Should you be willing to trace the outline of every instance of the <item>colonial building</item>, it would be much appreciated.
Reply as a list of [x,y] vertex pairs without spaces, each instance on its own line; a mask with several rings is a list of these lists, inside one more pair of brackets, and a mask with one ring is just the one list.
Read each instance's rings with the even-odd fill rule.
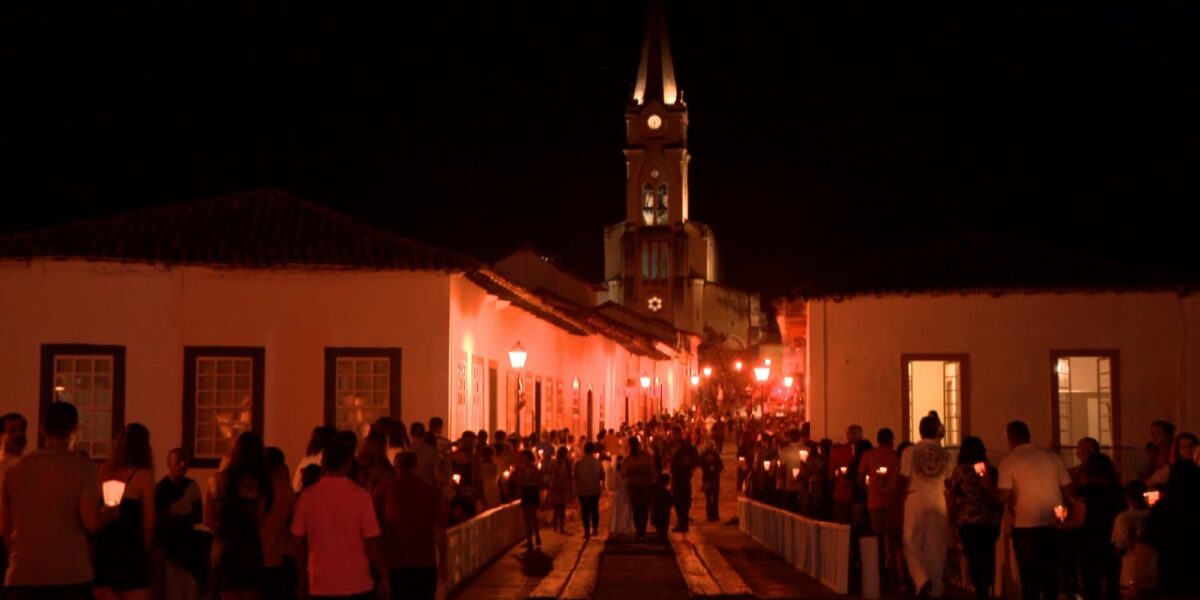
[[881,427],[893,427],[902,438],[913,439],[920,418],[935,409],[946,423],[946,444],[956,447],[966,435],[981,436],[990,450],[1005,450],[1003,424],[1016,418],[1029,422],[1037,443],[1063,449],[1063,458],[1073,463],[1073,448],[1081,437],[1093,437],[1118,458],[1127,475],[1139,467],[1150,421],[1165,418],[1185,430],[1200,430],[1200,361],[1191,342],[1200,338],[1200,298],[1193,294],[1197,281],[1189,274],[1092,270],[1050,253],[1024,252],[1003,240],[966,236],[928,253],[896,253],[838,279],[808,281],[797,297],[776,302],[777,318],[787,352],[784,360],[803,373],[813,434],[840,439],[847,424],[862,424],[870,434]]
[[712,228],[689,219],[688,165],[690,158],[687,146],[688,113],[683,93],[676,83],[662,2],[650,3],[635,88],[626,110],[626,219],[605,229],[605,281],[611,301],[684,330],[702,335],[711,332],[724,337],[729,346],[743,350],[758,342],[761,313],[759,297],[721,285],[715,237]]
[[[660,340],[567,299],[550,302],[472,258],[423,245],[280,192],[267,190],[154,209],[26,233],[0,236],[0,381],[5,381],[4,412],[19,411],[35,422],[51,401],[71,401],[83,417],[78,446],[98,459],[107,455],[112,437],[128,422],[148,425],[161,468],[171,447],[191,450],[200,466],[214,466],[242,430],[257,430],[294,460],[301,454],[312,426],[326,424],[360,432],[374,419],[387,415],[409,422],[443,416],[453,437],[468,429],[520,431],[566,427],[583,435],[683,405],[686,388],[640,389],[642,374],[677,382],[694,367],[694,359],[679,339]],[[509,352],[519,343],[528,354],[523,369],[510,365]]]

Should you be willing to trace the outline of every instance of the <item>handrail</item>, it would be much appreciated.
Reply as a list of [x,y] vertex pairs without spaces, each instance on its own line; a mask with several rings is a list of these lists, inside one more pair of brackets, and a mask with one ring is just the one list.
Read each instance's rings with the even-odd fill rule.
[[810,575],[838,594],[847,594],[849,589],[851,550],[851,527],[847,525],[815,520],[743,497],[738,497],[739,529],[774,552],[797,569]]
[[447,570],[446,593],[448,594],[476,574],[520,540],[524,534],[522,516],[518,501],[490,509],[452,527],[447,530]]

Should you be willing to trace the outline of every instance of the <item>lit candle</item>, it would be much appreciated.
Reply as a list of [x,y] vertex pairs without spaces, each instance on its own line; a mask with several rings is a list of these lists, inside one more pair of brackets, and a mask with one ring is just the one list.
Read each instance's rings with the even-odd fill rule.
[[1160,491],[1156,490],[1152,490],[1150,491],[1144,492],[1143,496],[1146,500],[1148,505],[1152,507],[1160,500]]
[[798,479],[801,469],[798,467],[793,467],[792,470],[792,475],[793,479]]
[[503,472],[503,478],[507,480],[508,479],[510,478],[511,472],[511,468]]
[[771,461],[769,460],[764,460],[763,462],[763,466],[765,470],[770,470],[771,466]]
[[876,469],[877,474],[882,475],[886,475],[888,471],[887,467],[885,466],[881,466]]
[[110,480],[104,482],[102,486],[103,500],[106,506],[115,507],[119,505],[123,496],[126,485],[124,482],[117,480]]
[[974,469],[978,476],[982,477],[986,475],[987,470],[987,466],[985,462],[975,462],[974,465]]
[[799,450],[800,460],[805,463],[809,455],[809,451],[805,449]]
[[846,466],[842,466],[839,470],[842,475],[846,475],[848,472],[848,467]]
[[457,473],[456,473],[452,475],[453,482],[457,485],[460,484],[461,479],[461,475]]
[[870,483],[870,477],[871,476],[867,475],[865,477],[865,483],[869,485]]
[[1065,506],[1061,505],[1056,505],[1053,510],[1056,517],[1060,522],[1065,522],[1068,515],[1068,510]]

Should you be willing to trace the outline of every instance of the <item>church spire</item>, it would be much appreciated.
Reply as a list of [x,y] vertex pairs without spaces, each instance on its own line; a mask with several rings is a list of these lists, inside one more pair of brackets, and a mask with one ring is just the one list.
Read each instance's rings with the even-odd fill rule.
[[633,98],[639,106],[655,99],[667,105],[674,105],[679,97],[674,73],[667,33],[665,10],[662,0],[651,0],[647,13],[645,31],[636,83]]

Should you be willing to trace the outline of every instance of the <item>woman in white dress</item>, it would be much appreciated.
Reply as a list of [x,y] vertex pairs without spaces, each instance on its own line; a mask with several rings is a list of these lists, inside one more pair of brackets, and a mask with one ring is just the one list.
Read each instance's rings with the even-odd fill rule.
[[633,536],[635,532],[631,505],[625,478],[621,475],[620,467],[623,457],[618,456],[616,466],[606,460],[606,483],[608,488],[612,493],[612,520],[610,528],[610,535],[617,536]]

